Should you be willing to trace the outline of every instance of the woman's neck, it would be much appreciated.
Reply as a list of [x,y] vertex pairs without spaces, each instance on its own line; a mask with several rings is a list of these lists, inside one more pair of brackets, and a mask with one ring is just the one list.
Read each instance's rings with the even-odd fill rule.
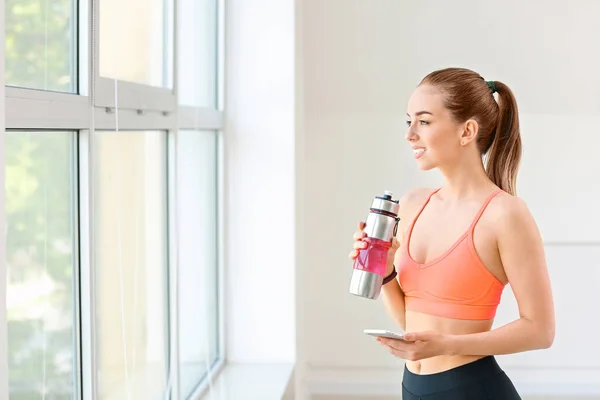
[[445,184],[441,191],[446,199],[457,200],[480,196],[482,192],[490,191],[495,185],[489,178],[485,171],[482,160],[478,157],[465,157],[462,162],[451,167],[447,168],[439,168],[445,179]]

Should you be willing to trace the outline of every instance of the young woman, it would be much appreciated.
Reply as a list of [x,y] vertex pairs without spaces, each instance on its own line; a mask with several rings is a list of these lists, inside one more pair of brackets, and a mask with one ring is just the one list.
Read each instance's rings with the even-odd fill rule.
[[[516,178],[521,156],[521,144],[517,104],[511,90],[500,81],[485,81],[479,74],[467,69],[450,68],[432,72],[421,81],[409,100],[406,139],[413,150],[416,162],[421,170],[439,169],[446,181],[441,188],[412,190],[401,198],[399,215],[401,222],[388,257],[388,277],[396,277],[383,286],[382,297],[388,313],[406,333],[405,340],[377,339],[392,355],[406,360],[403,378],[403,400],[421,399],[468,400],[521,399],[510,379],[498,365],[494,356],[547,348],[554,342],[555,321],[552,295],[540,233],[525,203],[515,194]],[[507,325],[492,329],[494,318],[505,286],[510,283],[518,304],[520,317]],[[366,245],[362,221],[354,237],[354,249],[350,255],[353,260]]]

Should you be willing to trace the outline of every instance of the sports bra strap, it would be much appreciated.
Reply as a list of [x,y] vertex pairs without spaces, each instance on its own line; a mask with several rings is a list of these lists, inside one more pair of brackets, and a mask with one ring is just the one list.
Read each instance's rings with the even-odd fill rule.
[[429,194],[410,224],[408,231],[408,235],[410,236],[412,232],[414,226],[417,220],[423,211],[430,201],[431,197],[441,189],[441,187],[434,190]]
[[479,210],[470,226],[469,230],[472,234],[475,226],[493,198],[502,191],[502,189],[498,189],[490,194],[485,200]]

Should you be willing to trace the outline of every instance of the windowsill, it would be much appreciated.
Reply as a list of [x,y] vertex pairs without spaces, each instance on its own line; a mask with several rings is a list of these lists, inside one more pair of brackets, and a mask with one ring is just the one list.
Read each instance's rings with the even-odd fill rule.
[[199,398],[199,400],[221,400],[244,399],[279,400],[283,397],[291,378],[294,366],[293,364],[257,364],[253,363],[245,364],[239,364],[226,364],[221,371],[215,378],[211,385],[207,385],[205,392]]

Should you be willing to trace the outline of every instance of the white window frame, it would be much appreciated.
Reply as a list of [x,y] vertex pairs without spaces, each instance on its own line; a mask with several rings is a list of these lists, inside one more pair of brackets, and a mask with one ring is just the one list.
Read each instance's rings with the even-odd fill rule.
[[[170,366],[179,377],[178,308],[178,272],[176,262],[177,237],[172,234],[175,196],[174,178],[177,136],[178,130],[213,131],[217,132],[220,150],[218,173],[219,191],[218,195],[219,247],[218,283],[219,299],[219,359],[210,374],[215,375],[224,365],[225,349],[225,318],[223,257],[224,253],[223,172],[224,85],[225,13],[225,0],[218,0],[217,12],[218,24],[217,104],[215,108],[181,106],[177,100],[178,77],[177,72],[178,36],[177,31],[178,1],[174,0],[171,18],[173,37],[172,89],[162,88],[117,80],[117,110],[115,106],[115,80],[99,76],[98,59],[99,21],[98,0],[78,0],[78,32],[77,39],[79,70],[77,74],[79,94],[72,94],[4,86],[4,72],[0,72],[0,84],[6,93],[0,93],[5,102],[5,119],[0,124],[0,129],[37,130],[61,130],[78,131],[78,183],[79,261],[75,275],[81,300],[77,306],[81,311],[81,320],[76,328],[80,333],[80,370],[77,375],[79,391],[75,397],[90,400],[97,397],[95,346],[94,296],[93,227],[91,184],[91,138],[94,130],[112,130],[116,128],[115,115],[118,111],[118,130],[166,130],[169,148],[168,180],[169,216],[169,311]],[[3,356],[0,360],[0,398],[8,398],[7,358]],[[0,309],[0,351],[7,343],[6,314]],[[174,379],[171,388],[171,399],[179,399],[179,379]],[[204,378],[191,398],[199,398],[206,389],[208,382]],[[3,262],[0,271],[0,287],[6,290],[6,266]],[[0,22],[4,22],[4,0],[0,0]],[[4,168],[4,146],[0,146],[0,167]],[[4,205],[3,184],[0,180],[0,207]],[[0,254],[4,254],[4,240],[0,240]],[[0,300],[0,306],[4,309],[4,302]],[[4,42],[4,30],[0,37]],[[5,61],[2,53],[0,61]]]
[[[0,354],[8,354],[7,341],[8,343],[7,332],[6,297],[7,282],[6,263],[3,259],[0,263]],[[0,398],[5,399],[9,399],[8,380],[8,361],[7,357],[0,357]],[[0,133],[2,136],[2,145],[0,145],[0,167],[4,172],[5,168],[4,140],[5,124],[5,118],[0,118]],[[0,254],[6,254],[5,249],[6,244],[5,237],[5,218],[0,218],[0,233],[2,236],[0,239]],[[5,210],[5,173],[0,174],[0,209]],[[4,68],[0,69],[0,108],[5,108]],[[4,1],[0,0],[0,26],[5,26],[4,21]],[[5,31],[3,28],[0,32],[0,40],[3,44],[5,40]],[[5,65],[4,52],[0,53],[0,65]]]
[[79,95],[11,87],[6,87],[6,129],[44,129],[65,130],[90,129],[91,112],[88,97]]

